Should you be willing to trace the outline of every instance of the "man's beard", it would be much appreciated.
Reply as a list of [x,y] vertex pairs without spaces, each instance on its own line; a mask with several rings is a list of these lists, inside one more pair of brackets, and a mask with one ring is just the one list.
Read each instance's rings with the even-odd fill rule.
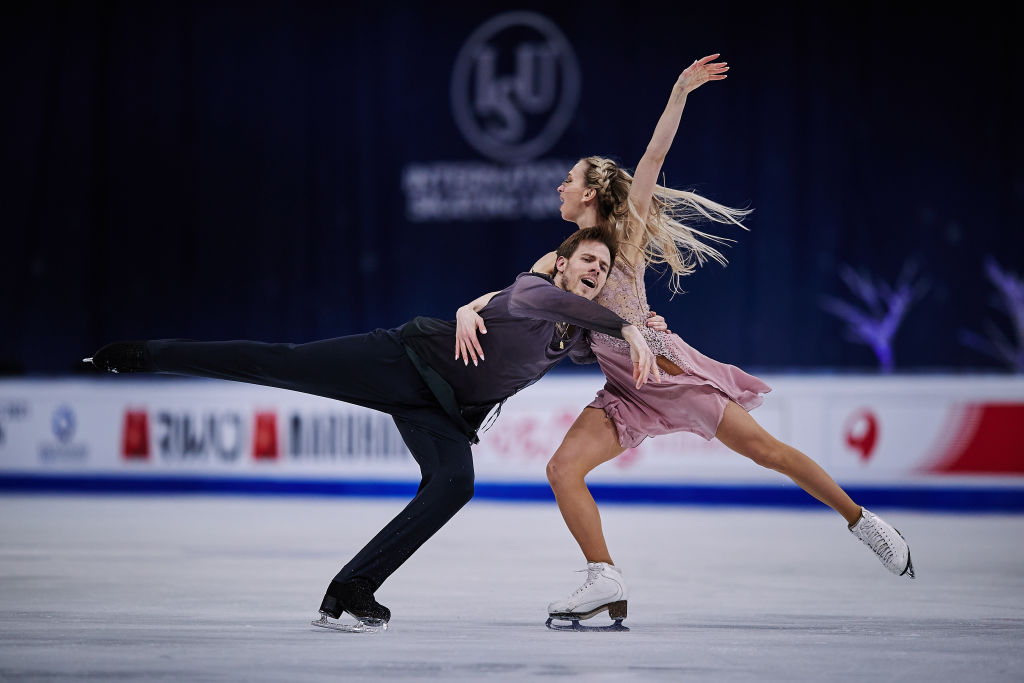
[[557,272],[553,280],[554,284],[558,287],[564,291],[569,291],[568,286],[567,279],[564,272]]

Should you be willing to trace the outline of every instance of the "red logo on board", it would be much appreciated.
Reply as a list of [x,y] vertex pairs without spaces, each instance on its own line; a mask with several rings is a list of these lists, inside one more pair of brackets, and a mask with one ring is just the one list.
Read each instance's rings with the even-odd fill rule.
[[847,420],[845,429],[846,435],[846,445],[858,453],[862,461],[869,461],[876,447],[879,435],[879,427],[877,417],[870,409],[862,409]]
[[253,459],[262,459],[273,460],[278,458],[278,444],[276,412],[257,412],[255,415],[253,441]]
[[125,459],[134,459],[147,460],[150,454],[149,445],[148,413],[143,410],[126,410],[124,415],[122,439],[122,454]]

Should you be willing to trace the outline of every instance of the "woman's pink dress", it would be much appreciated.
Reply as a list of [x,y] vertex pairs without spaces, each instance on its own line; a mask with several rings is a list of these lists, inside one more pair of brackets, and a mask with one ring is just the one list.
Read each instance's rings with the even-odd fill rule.
[[599,333],[591,333],[591,347],[608,381],[589,407],[602,408],[616,426],[620,443],[624,448],[635,447],[647,437],[681,431],[693,432],[709,440],[715,436],[726,406],[730,399],[749,411],[763,403],[762,395],[772,390],[766,383],[734,366],[721,363],[705,356],[685,343],[679,336],[653,330],[646,326],[649,310],[643,276],[634,277],[634,268],[622,260],[616,262],[597,301],[640,329],[653,352],[670,360],[684,372],[675,376],[662,372],[660,384],[652,380],[636,390],[628,344],[623,340]]

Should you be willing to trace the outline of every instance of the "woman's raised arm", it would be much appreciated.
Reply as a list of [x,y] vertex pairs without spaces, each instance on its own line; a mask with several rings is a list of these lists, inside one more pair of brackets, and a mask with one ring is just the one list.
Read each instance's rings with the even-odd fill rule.
[[[688,94],[708,81],[726,79],[727,63],[714,61],[721,55],[716,53],[697,60],[682,72],[674,85],[668,102],[659,120],[645,153],[636,167],[628,199],[641,217],[646,215],[650,207],[655,187],[664,161],[675,137]],[[641,236],[634,232],[643,225],[635,225],[632,220],[627,230],[627,241],[642,248],[638,242]]]

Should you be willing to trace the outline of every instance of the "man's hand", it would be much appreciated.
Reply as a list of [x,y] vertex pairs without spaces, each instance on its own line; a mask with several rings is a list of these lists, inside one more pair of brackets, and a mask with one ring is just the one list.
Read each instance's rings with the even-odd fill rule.
[[660,372],[658,368],[655,355],[651,352],[638,328],[632,325],[622,327],[623,338],[630,344],[630,353],[633,364],[633,373],[637,390],[648,381],[649,377],[653,374],[656,381],[660,383]]
[[478,366],[478,355],[480,361],[484,361],[484,355],[476,333],[487,334],[486,327],[483,318],[473,309],[472,305],[461,306],[457,311],[456,318],[457,325],[456,336],[455,361],[462,357],[467,367],[471,358],[474,366]]

